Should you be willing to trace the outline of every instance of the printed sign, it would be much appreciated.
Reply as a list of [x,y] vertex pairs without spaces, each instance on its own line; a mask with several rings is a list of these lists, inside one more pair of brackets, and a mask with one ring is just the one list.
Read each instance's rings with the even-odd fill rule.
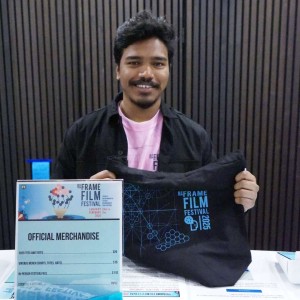
[[16,255],[17,260],[16,269],[16,293],[18,299],[59,299],[90,299],[97,296],[120,295],[113,299],[122,299],[121,291],[122,239],[122,200],[123,180],[92,180],[54,181],[47,181],[17,181],[17,190]]

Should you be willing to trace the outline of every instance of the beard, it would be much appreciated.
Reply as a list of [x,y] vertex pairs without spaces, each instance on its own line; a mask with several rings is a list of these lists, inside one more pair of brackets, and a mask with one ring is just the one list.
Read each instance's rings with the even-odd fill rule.
[[[151,107],[157,103],[158,100],[159,102],[161,98],[160,94],[157,98],[149,98],[148,92],[146,90],[143,96],[143,93],[141,92],[139,97],[135,98],[130,98],[128,99],[132,102],[131,103],[138,107],[143,109],[147,109]],[[137,81],[132,81],[130,82],[130,86],[145,85],[149,85],[153,88],[155,89],[159,89],[160,87],[161,86],[157,83],[151,81],[141,80],[135,80]]]
[[160,99],[160,96],[159,98],[153,99],[147,99],[143,98],[135,99],[129,98],[130,101],[136,106],[143,109],[147,109],[151,107],[157,103]]

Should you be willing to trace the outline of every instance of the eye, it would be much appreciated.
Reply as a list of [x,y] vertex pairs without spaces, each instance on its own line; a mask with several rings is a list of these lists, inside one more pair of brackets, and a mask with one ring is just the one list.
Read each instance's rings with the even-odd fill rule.
[[157,61],[158,62],[154,62],[153,65],[154,67],[159,68],[163,68],[167,65],[166,64],[165,62]]
[[136,66],[140,65],[140,62],[138,61],[129,61],[128,60],[127,65],[132,66]]

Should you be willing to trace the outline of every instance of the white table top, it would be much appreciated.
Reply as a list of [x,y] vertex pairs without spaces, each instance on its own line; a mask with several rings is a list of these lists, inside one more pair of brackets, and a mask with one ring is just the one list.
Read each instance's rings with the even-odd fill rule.
[[[213,300],[225,298],[230,299],[279,299],[296,300],[300,299],[300,284],[294,284],[290,283],[277,261],[275,251],[262,251],[252,250],[252,262],[248,269],[234,287],[208,288],[173,275],[161,273],[156,271],[147,273],[147,269],[137,266],[125,258],[123,264],[123,284],[124,298],[135,295],[134,299],[139,300],[147,298],[147,300],[156,299],[166,299],[166,297],[161,297],[155,296],[151,297],[141,294],[141,289],[149,291],[162,292],[165,290],[169,291],[175,289],[180,291],[180,300],[187,300],[208,299]],[[15,257],[14,250],[2,250],[0,253],[0,290],[8,275],[13,271]]]

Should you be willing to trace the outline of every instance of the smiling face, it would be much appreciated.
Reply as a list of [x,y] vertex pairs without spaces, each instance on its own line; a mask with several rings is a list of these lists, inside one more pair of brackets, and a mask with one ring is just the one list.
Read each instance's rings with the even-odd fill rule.
[[128,112],[142,113],[142,110],[150,110],[156,113],[159,108],[161,100],[161,95],[167,86],[169,75],[169,71],[168,50],[162,41],[157,38],[151,38],[149,39],[137,42],[129,46],[124,51],[120,63],[117,67],[117,79],[119,79],[123,92],[123,99],[121,107],[124,112],[129,118]]

